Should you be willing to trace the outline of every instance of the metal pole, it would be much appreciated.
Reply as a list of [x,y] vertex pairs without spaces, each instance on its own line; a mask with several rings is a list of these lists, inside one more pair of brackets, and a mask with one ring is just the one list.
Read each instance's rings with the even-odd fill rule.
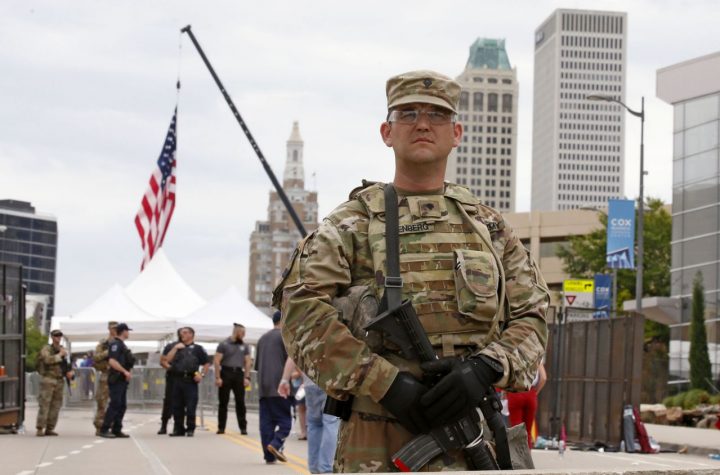
[[639,186],[638,209],[638,241],[636,283],[636,312],[641,313],[642,308],[643,286],[643,268],[644,246],[644,177],[645,173],[644,166],[644,123],[645,119],[644,108],[644,95],[641,102],[641,111],[639,115],[641,122],[640,162],[640,175]]
[[617,317],[617,268],[613,268],[613,279],[612,302],[612,317]]
[[191,25],[188,25],[180,30],[183,33],[187,33],[194,45],[235,117],[250,143],[276,190],[298,230],[303,239],[307,233],[301,221],[276,177],[247,126],[212,66],[191,30]]
[[613,102],[619,104],[631,114],[641,119],[640,163],[639,191],[638,202],[638,238],[636,268],[636,313],[641,313],[642,306],[643,286],[644,231],[644,177],[645,173],[644,166],[644,123],[645,119],[644,102],[644,95],[641,100],[641,108],[640,112],[631,109],[621,101],[613,96],[605,95],[588,95],[586,99],[597,101]]

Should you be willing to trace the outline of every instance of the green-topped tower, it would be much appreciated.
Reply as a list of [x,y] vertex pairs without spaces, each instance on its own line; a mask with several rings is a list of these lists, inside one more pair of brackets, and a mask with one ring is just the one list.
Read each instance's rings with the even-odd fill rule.
[[516,69],[511,66],[504,39],[479,38],[471,45],[465,69],[457,78],[462,87],[458,113],[464,126],[464,134],[461,144],[456,148],[448,161],[447,179],[467,187],[486,204],[504,212],[515,211],[515,195],[518,87]]

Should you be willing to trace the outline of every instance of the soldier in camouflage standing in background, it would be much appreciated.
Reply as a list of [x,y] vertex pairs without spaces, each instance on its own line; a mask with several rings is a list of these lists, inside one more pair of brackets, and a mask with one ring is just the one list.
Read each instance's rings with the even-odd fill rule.
[[64,379],[72,379],[73,375],[66,360],[68,354],[66,349],[60,345],[63,334],[59,329],[51,332],[52,343],[43,347],[39,353],[37,363],[37,371],[42,378],[38,398],[38,412],[36,424],[36,436],[58,436],[54,430],[57,424],[60,409],[63,401]]
[[[497,211],[485,205],[466,188],[444,181],[449,153],[462,142],[462,125],[458,122],[457,107],[461,91],[459,83],[432,71],[415,71],[389,78],[386,87],[388,114],[380,129],[383,142],[395,151],[394,187],[398,194],[400,281],[386,282],[385,200],[383,183],[367,183],[352,192],[349,201],[339,206],[299,245],[274,295],[273,305],[282,308],[284,326],[282,333],[289,355],[318,386],[337,400],[354,396],[351,415],[341,425],[335,463],[335,472],[395,472],[391,456],[417,435],[459,420],[475,408],[492,386],[520,391],[528,389],[544,352],[547,337],[546,312],[550,299],[546,284],[515,232]],[[386,286],[401,287],[402,299],[409,299],[439,359],[425,364],[404,358],[398,347],[374,332],[366,332],[358,316],[373,318]],[[460,449],[436,456],[424,467],[429,471],[464,470],[469,467]],[[337,311],[341,300],[356,298],[345,313]],[[429,388],[424,375],[440,380]],[[374,311],[359,312],[355,309],[374,304]]]
[[109,400],[108,373],[110,368],[108,362],[109,344],[116,336],[115,329],[119,323],[111,320],[108,324],[109,333],[108,337],[101,339],[96,346],[94,356],[93,366],[96,371],[96,377],[97,383],[95,396],[96,404],[96,412],[94,420],[94,424],[96,431],[96,435],[100,436],[100,432]]

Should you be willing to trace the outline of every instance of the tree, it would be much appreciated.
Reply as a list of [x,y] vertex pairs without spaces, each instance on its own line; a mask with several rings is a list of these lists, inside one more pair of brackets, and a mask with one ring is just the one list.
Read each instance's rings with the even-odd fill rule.
[[711,392],[710,382],[712,377],[710,360],[708,352],[706,328],[704,315],[705,311],[704,288],[702,274],[698,271],[695,276],[693,284],[692,303],[692,311],[690,329],[690,350],[689,354],[690,372],[690,384],[692,389],[703,389]]
[[[648,197],[646,201],[645,221],[644,228],[643,295],[662,296],[670,296],[671,233],[672,229],[671,217],[662,200]],[[595,273],[607,272],[606,256],[607,215],[600,213],[601,227],[586,235],[570,236],[568,246],[558,248],[557,254],[563,261],[564,271],[574,277],[592,278]],[[618,276],[616,301],[620,309],[623,301],[635,298],[635,289],[636,271],[631,269],[619,269]],[[669,327],[647,319],[645,325],[646,338],[658,339],[667,343],[669,339]]]
[[32,372],[36,370],[35,366],[38,353],[47,342],[48,341],[47,337],[42,335],[36,323],[34,318],[27,318],[26,323],[25,348],[26,352],[25,367],[26,372]]

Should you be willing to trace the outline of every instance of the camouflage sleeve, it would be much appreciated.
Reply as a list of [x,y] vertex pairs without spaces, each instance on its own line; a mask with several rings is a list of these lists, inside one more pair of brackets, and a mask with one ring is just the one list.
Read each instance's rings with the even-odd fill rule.
[[502,363],[504,370],[504,377],[497,383],[498,387],[519,391],[527,391],[531,386],[539,364],[544,354],[548,332],[545,318],[550,299],[548,288],[537,267],[512,229],[505,222],[505,226],[501,231],[500,243],[504,241],[502,256],[506,287],[506,310],[504,323],[500,339],[492,342],[480,352]]
[[109,352],[109,346],[107,340],[101,340],[96,346],[93,358],[95,362],[99,363],[107,360]]
[[338,399],[345,399],[349,394],[370,396],[376,403],[384,396],[398,372],[396,367],[380,356],[370,351],[366,343],[355,338],[347,326],[339,320],[337,311],[331,304],[332,299],[353,281],[351,269],[357,260],[353,231],[341,226],[342,231],[332,222],[326,219],[317,230],[300,244],[288,269],[288,273],[281,284],[283,322],[282,335],[290,356],[309,378],[316,382],[329,395]]
[[47,345],[42,348],[40,353],[40,357],[45,365],[49,365],[58,364],[61,362],[62,358],[59,354],[53,354],[50,350],[51,346]]

